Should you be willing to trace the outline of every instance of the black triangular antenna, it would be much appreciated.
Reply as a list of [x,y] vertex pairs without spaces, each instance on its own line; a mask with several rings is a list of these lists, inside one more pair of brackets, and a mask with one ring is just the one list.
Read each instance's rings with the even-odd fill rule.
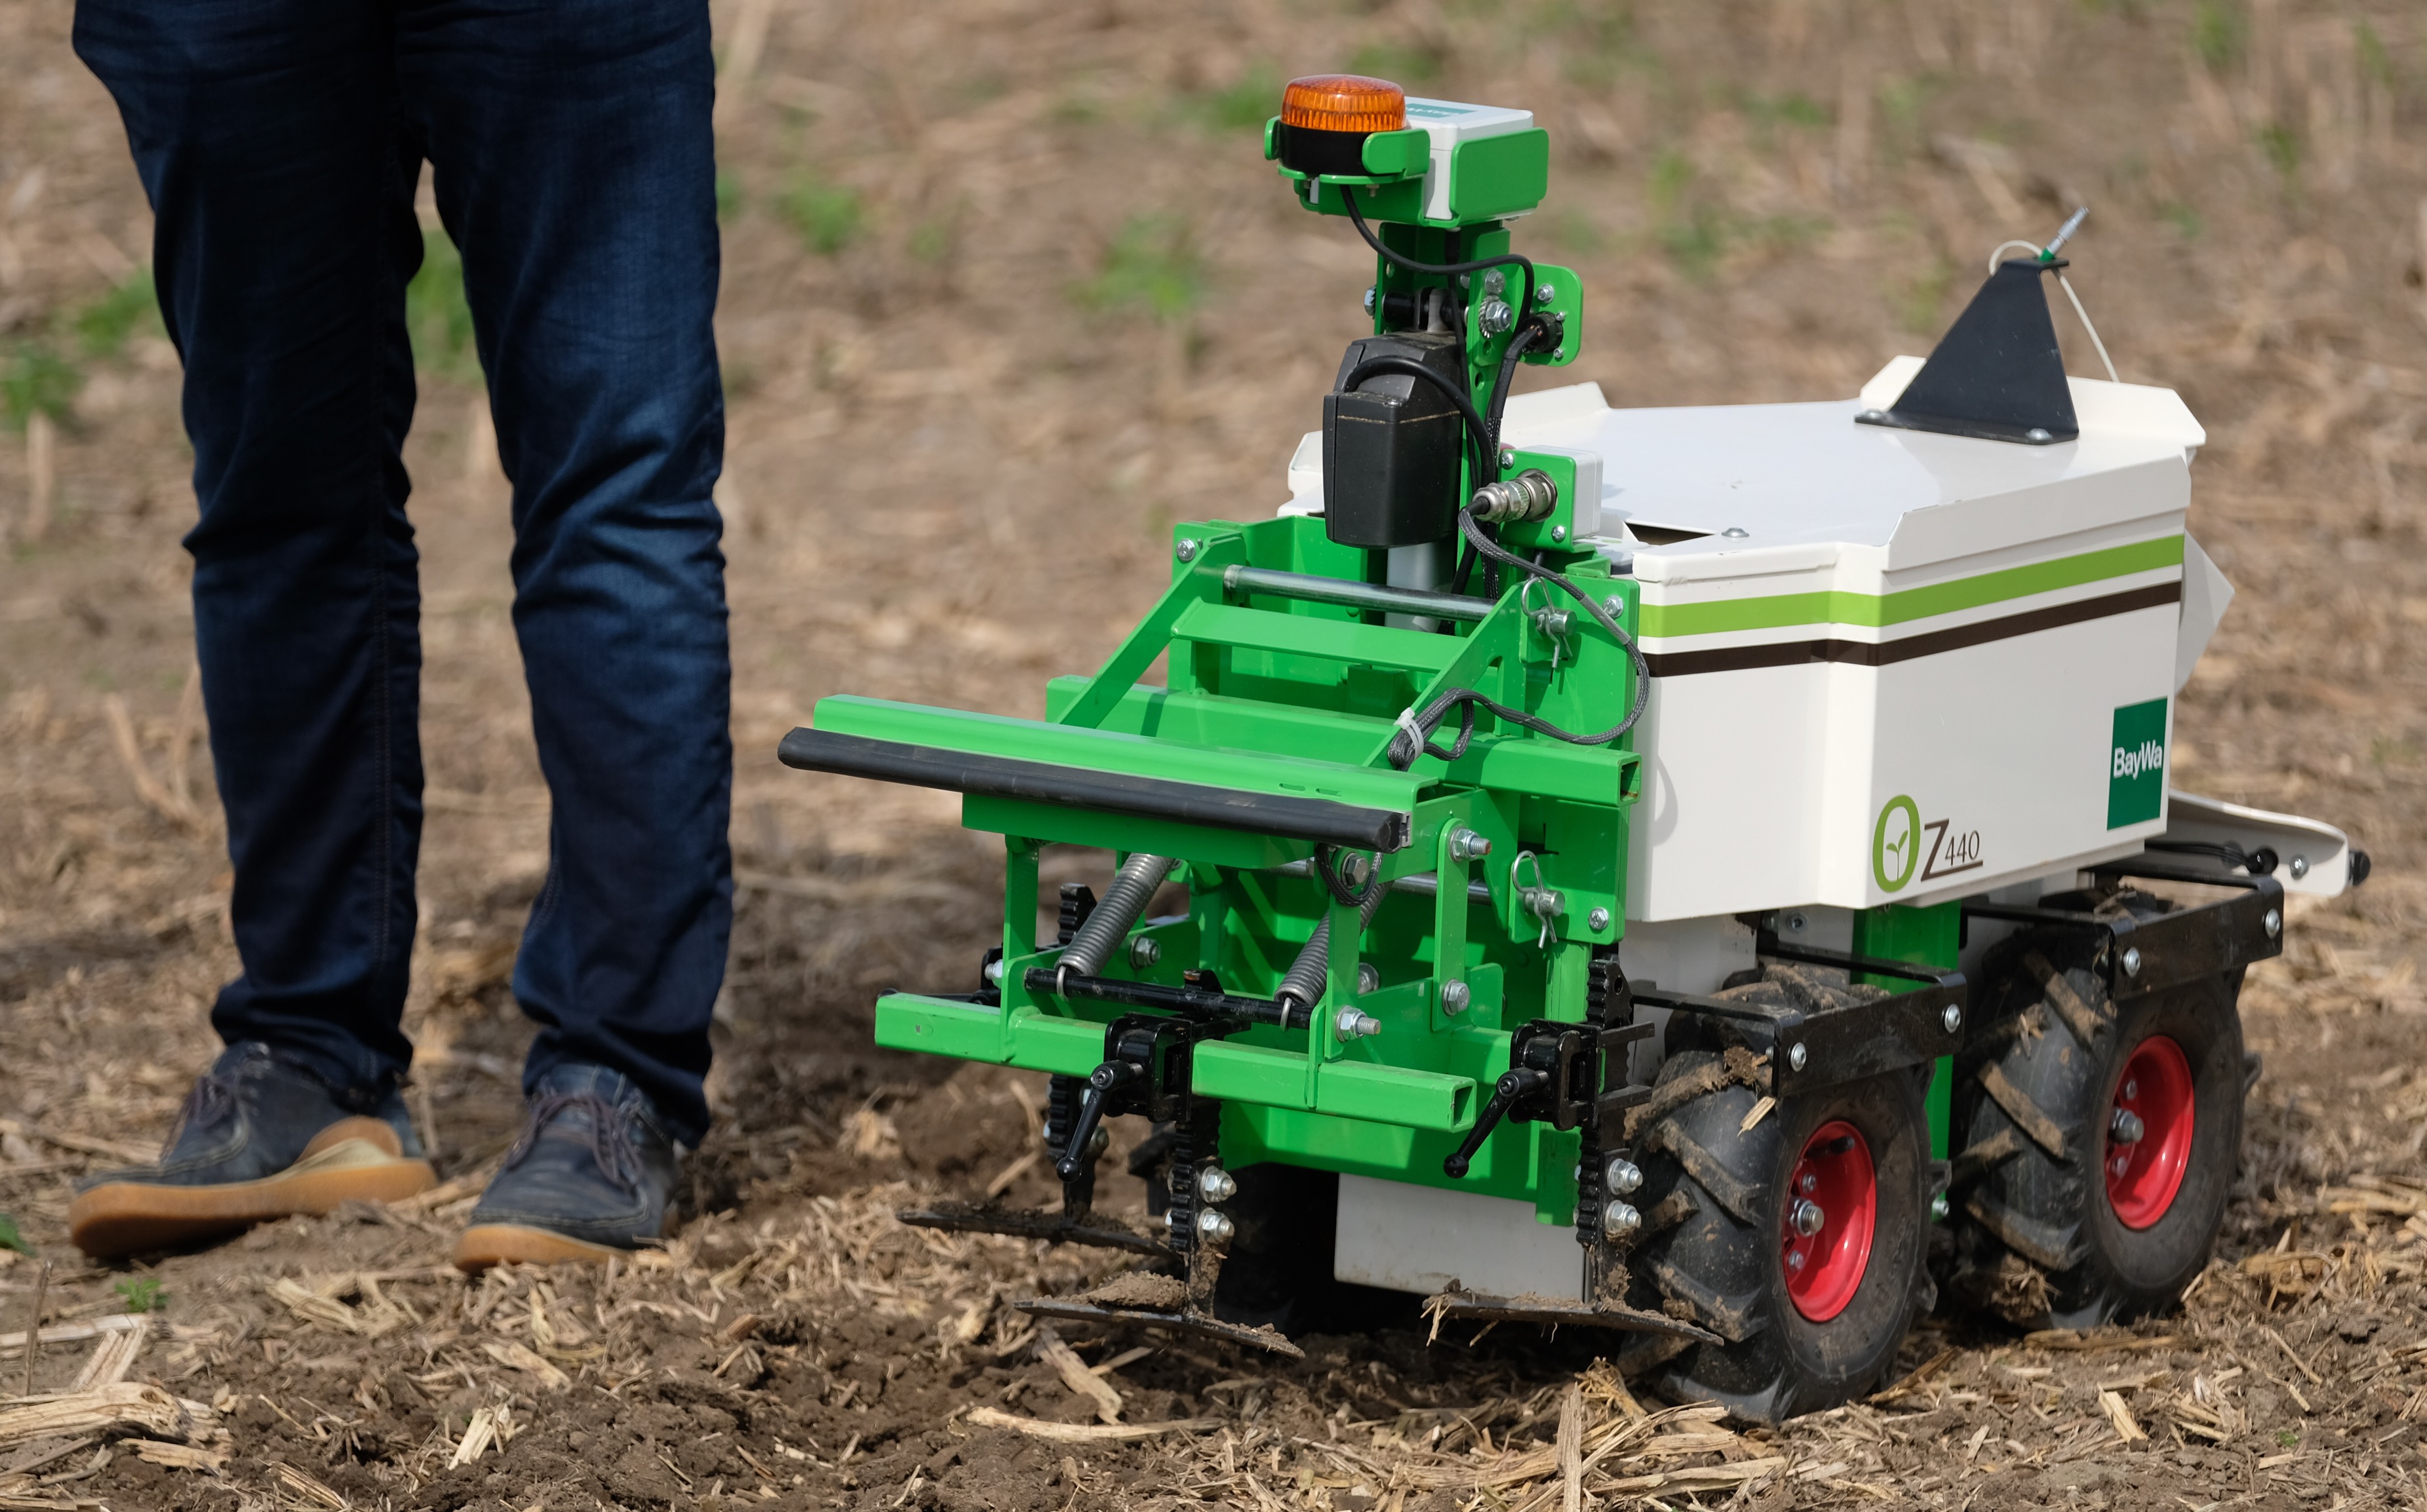
[[2032,258],[2000,262],[1890,410],[1860,413],[1860,423],[2030,445],[2047,445],[2075,440],[2080,432],[2040,274],[2067,266],[2061,258]]

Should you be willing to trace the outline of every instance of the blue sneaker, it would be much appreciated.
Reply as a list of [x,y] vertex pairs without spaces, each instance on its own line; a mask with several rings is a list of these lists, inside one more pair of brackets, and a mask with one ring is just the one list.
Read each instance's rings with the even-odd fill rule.
[[395,1201],[426,1190],[436,1181],[397,1090],[390,1088],[367,1113],[347,1107],[316,1074],[261,1042],[245,1042],[228,1048],[190,1091],[158,1162],[87,1178],[69,1209],[70,1238],[78,1248],[95,1259],[112,1259],[232,1234],[256,1224],[299,1213],[323,1213],[350,1199]]
[[534,1094],[525,1129],[475,1209],[454,1256],[458,1268],[476,1273],[497,1263],[600,1262],[662,1237],[674,1227],[670,1199],[676,1177],[676,1149],[646,1096],[628,1079],[605,1067],[567,1063],[546,1072]]

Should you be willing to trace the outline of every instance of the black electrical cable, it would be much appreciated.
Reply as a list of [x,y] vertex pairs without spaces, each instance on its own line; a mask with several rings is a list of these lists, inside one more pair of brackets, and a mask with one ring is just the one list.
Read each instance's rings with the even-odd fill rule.
[[1363,891],[1354,890],[1341,879],[1336,870],[1341,854],[1340,848],[1328,844],[1319,844],[1316,849],[1312,869],[1330,897],[1345,905],[1361,908],[1382,885],[1378,864],[1372,865]]
[[[1505,721],[1565,742],[1589,746],[1609,744],[1622,737],[1638,722],[1649,701],[1650,672],[1640,649],[1607,610],[1568,577],[1532,562],[1489,540],[1469,509],[1459,512],[1460,530],[1483,559],[1550,582],[1571,594],[1627,652],[1636,675],[1635,696],[1627,715],[1610,730],[1587,735],[1568,731],[1527,712],[1507,707],[1474,689],[1448,689],[1408,717],[1415,730],[1400,729],[1387,751],[1393,769],[1407,771],[1420,753],[1451,761],[1463,755],[1473,737],[1474,706],[1480,706]],[[1431,744],[1432,733],[1454,707],[1460,712],[1460,733],[1447,752]]]
[[1468,274],[1502,266],[1514,266],[1523,268],[1524,286],[1518,309],[1530,308],[1535,285],[1534,265],[1525,256],[1510,252],[1475,260],[1435,265],[1420,262],[1385,247],[1369,227],[1348,187],[1341,186],[1342,197],[1350,219],[1360,236],[1378,255],[1405,270],[1432,275]]

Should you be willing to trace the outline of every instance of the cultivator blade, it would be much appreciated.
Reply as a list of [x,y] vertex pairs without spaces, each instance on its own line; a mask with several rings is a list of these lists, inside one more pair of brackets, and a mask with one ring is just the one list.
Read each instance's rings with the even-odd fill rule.
[[1295,1358],[1303,1358],[1305,1351],[1270,1326],[1249,1326],[1224,1321],[1208,1313],[1147,1307],[1132,1307],[1090,1301],[1085,1298],[1047,1298],[1027,1299],[1014,1305],[1020,1310],[1039,1317],[1154,1328],[1189,1333]]
[[1507,1297],[1455,1291],[1433,1295],[1424,1303],[1424,1311],[1436,1322],[1522,1322],[1549,1327],[1578,1326],[1662,1335],[1710,1343],[1723,1343],[1719,1337],[1692,1324],[1661,1314],[1620,1306],[1594,1307],[1581,1302],[1534,1295]]
[[1031,1209],[1009,1209],[947,1201],[925,1209],[904,1209],[896,1215],[904,1225],[957,1232],[995,1233],[1055,1244],[1072,1244],[1122,1250],[1157,1259],[1171,1257],[1171,1249],[1157,1240],[1112,1221],[1091,1215],[1074,1215]]

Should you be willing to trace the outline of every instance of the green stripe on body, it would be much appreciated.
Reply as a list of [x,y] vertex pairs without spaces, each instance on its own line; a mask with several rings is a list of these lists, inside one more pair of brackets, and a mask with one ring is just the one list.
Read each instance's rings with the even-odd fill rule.
[[2148,571],[2182,565],[2185,538],[2178,534],[1882,594],[1828,591],[1688,604],[1641,603],[1641,634],[1652,639],[1833,624],[1881,627]]

